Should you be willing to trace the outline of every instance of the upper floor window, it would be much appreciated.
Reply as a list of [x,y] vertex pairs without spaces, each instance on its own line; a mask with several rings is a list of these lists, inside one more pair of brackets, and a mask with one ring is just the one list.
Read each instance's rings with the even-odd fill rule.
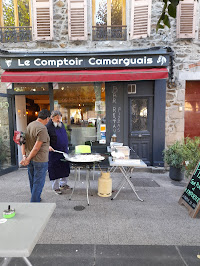
[[[145,38],[150,35],[151,12],[151,8],[152,0],[131,0],[129,1],[130,13],[130,19],[127,23],[126,18],[126,13],[129,13],[126,9],[126,0],[92,0],[92,38],[94,41],[99,40],[99,41],[108,40],[127,40],[127,24],[129,26],[130,39]],[[87,29],[88,22],[87,11],[88,0],[68,0],[68,20],[69,40],[87,40],[88,36]]]
[[2,6],[3,16],[2,25],[0,26],[30,26],[30,9],[29,0],[5,0],[0,0],[1,6]]
[[[31,41],[32,39],[39,40],[51,40],[53,35],[53,11],[52,0],[0,0],[0,42],[10,42]],[[30,8],[32,3],[32,9]]]
[[126,40],[127,36],[126,27],[126,1],[124,0],[93,0],[92,2],[93,22],[92,20],[93,30],[93,40]]
[[30,5],[29,0],[0,0],[0,42],[9,42],[28,41],[32,39],[32,30],[30,16]]

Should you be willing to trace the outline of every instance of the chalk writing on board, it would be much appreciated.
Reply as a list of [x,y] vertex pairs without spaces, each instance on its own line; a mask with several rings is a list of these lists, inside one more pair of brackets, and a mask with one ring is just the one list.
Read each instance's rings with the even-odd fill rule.
[[118,88],[115,86],[113,86],[112,93],[112,105],[113,103],[112,112],[112,117],[113,127],[112,125],[113,129],[113,133],[120,133],[121,129],[121,107],[117,105],[119,105],[118,94]]
[[117,132],[120,133],[120,132],[121,124],[120,126],[121,122],[120,120],[121,116],[121,107],[118,107],[118,112],[117,125]]
[[200,197],[200,163],[199,163],[195,171],[182,196],[182,200],[183,198],[188,204],[189,205],[194,209],[196,208],[198,201],[199,203]]
[[115,86],[113,86],[112,92],[112,96],[113,110],[112,114],[113,128],[113,133],[117,134],[115,133],[117,133],[117,122],[116,124],[117,118],[117,96],[118,88]]

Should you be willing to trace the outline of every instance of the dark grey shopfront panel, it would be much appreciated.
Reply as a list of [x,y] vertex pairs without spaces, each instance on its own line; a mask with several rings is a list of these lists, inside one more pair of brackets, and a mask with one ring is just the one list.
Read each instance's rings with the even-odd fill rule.
[[166,80],[164,79],[162,80],[156,80],[155,82],[154,95],[154,108],[153,135],[153,165],[162,167],[164,166],[163,157],[163,151],[165,147],[165,122],[166,102]]
[[128,93],[128,112],[129,116],[128,125],[128,144],[131,149],[148,165],[152,165],[152,142],[153,120],[153,112],[154,110],[153,105],[154,85],[153,81],[143,81],[139,82],[132,82],[129,86],[131,85],[135,87],[134,93]]
[[106,83],[106,128],[107,128],[106,132],[106,136],[107,144],[111,143],[110,142],[111,136],[116,133],[118,143],[119,142],[124,142],[124,87],[124,83],[118,82],[114,83]]
[[[165,146],[165,116],[166,94],[166,80],[164,80],[146,81],[119,82],[113,83],[106,83],[106,120],[107,130],[106,134],[107,144],[110,144],[110,138],[114,132],[117,136],[117,141],[130,146],[137,152],[139,157],[145,161],[148,165],[159,166],[163,166],[163,150]],[[130,112],[135,112],[136,117],[141,111],[144,112],[144,117],[141,116],[138,123],[131,123],[131,119],[137,119]],[[136,93],[128,94],[128,85],[136,85]],[[141,124],[139,127],[139,122],[143,123],[145,120],[145,126]],[[145,114],[147,110],[147,116],[145,119]],[[131,109],[134,104],[136,106],[131,110]]]

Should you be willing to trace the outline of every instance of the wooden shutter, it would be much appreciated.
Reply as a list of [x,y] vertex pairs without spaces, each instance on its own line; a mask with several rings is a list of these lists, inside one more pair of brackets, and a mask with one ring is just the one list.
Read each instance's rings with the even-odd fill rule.
[[132,39],[145,38],[148,36],[150,36],[151,10],[151,0],[132,0],[131,17],[131,27],[130,38]]
[[34,21],[34,39],[37,40],[52,40],[53,36],[53,11],[52,0],[33,0],[33,13]]
[[68,0],[68,24],[69,40],[87,40],[87,4],[86,0]]
[[197,3],[197,1],[191,0],[183,0],[185,1],[180,1],[178,6],[177,7],[177,38],[195,38],[195,30]]

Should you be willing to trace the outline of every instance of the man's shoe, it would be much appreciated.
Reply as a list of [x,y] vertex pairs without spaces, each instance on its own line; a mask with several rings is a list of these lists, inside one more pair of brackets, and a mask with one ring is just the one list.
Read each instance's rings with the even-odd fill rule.
[[58,195],[61,195],[62,193],[60,189],[57,189],[53,191]]
[[60,186],[60,189],[63,190],[70,190],[72,188],[70,186],[66,185],[62,186]]

